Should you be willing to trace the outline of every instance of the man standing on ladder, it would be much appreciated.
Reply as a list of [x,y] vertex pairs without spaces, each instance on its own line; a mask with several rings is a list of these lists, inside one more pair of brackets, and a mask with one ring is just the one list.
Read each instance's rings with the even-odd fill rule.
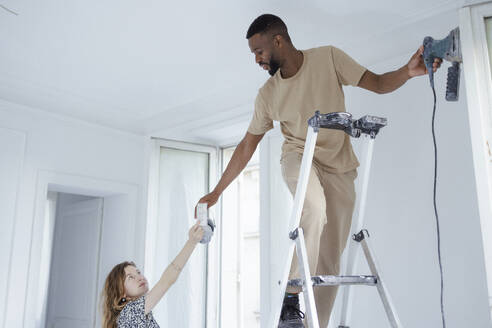
[[[343,85],[357,86],[381,94],[396,90],[412,77],[427,74],[422,56],[422,47],[412,56],[408,63],[397,70],[380,75],[372,73],[336,47],[328,46],[299,51],[292,44],[286,25],[279,17],[266,13],[255,19],[249,27],[246,37],[256,62],[271,75],[257,94],[253,117],[246,134],[235,150],[225,172],[212,192],[200,199],[198,203],[207,203],[209,207],[214,205],[224,190],[242,171],[252,156],[265,133],[273,127],[273,120],[279,121],[285,139],[282,149],[281,163],[283,177],[291,193],[295,193],[308,126],[307,122],[316,109],[323,113],[345,111]],[[321,129],[318,136],[300,224],[304,232],[310,272],[314,275],[338,275],[340,258],[346,244],[350,230],[355,200],[354,180],[357,175],[358,161],[353,151],[348,135],[342,131]],[[299,309],[299,293],[302,288],[289,286],[284,299],[279,328],[302,327],[304,315]],[[337,291],[337,286],[315,289],[315,295],[320,327],[327,327]],[[298,265],[295,257],[292,262],[289,279],[299,278]],[[434,72],[440,65],[441,60],[435,59]]]

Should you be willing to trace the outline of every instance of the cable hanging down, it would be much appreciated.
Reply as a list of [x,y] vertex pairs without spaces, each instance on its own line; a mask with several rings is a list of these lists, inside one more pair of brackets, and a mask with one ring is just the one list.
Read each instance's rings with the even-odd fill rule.
[[0,8],[1,8],[10,13],[14,15],[18,16],[19,14],[12,10],[1,4],[0,3]]
[[431,83],[434,98],[434,102],[432,118],[432,131],[434,150],[434,171],[433,194],[433,203],[436,222],[437,236],[437,243],[438,257],[440,273],[440,304],[441,310],[442,324],[443,328],[446,328],[445,321],[444,309],[443,298],[443,271],[441,257],[441,251],[440,228],[439,219],[437,210],[436,199],[437,177],[437,148],[435,132],[435,124],[436,102],[437,102],[435,89],[433,83]]

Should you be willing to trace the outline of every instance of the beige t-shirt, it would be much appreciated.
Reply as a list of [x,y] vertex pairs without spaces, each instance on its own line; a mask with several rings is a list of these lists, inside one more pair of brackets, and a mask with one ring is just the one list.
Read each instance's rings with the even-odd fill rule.
[[[289,152],[303,152],[308,125],[307,121],[318,110],[323,114],[331,112],[341,112],[345,111],[344,95],[342,85],[357,85],[366,69],[338,48],[331,46],[326,46],[302,51],[304,57],[302,66],[295,75],[287,79],[282,78],[279,69],[263,86],[259,91],[255,103],[255,111],[248,130],[250,134],[261,135],[273,128],[273,120],[280,122],[281,130],[285,138],[282,148],[283,155]],[[329,172],[342,173],[355,169],[359,164],[351,146],[349,136],[343,131],[327,129],[320,129],[315,147],[314,160]]]

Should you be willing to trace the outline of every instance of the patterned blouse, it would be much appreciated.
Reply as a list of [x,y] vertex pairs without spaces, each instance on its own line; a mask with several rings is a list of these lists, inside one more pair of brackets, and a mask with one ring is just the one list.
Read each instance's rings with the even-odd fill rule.
[[117,328],[159,328],[159,326],[153,317],[152,312],[150,312],[145,316],[145,296],[141,296],[141,297],[135,300],[128,303],[122,310],[117,320]]

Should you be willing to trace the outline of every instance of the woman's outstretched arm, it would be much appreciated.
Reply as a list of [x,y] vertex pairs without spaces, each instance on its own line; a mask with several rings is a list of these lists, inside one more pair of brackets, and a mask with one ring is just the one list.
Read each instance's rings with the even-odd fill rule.
[[189,231],[189,238],[181,251],[165,270],[157,283],[148,293],[145,298],[145,314],[149,313],[161,299],[167,291],[176,281],[182,269],[188,260],[198,242],[202,239],[204,231],[202,227],[197,222]]

